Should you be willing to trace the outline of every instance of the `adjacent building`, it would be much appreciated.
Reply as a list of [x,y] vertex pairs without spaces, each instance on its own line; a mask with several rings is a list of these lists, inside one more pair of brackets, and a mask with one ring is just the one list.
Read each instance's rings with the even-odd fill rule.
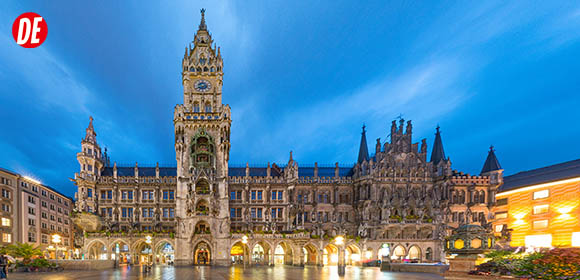
[[8,170],[0,168],[1,208],[0,212],[2,241],[3,245],[12,244],[16,242],[33,244],[45,252],[45,256],[51,258],[71,258],[73,251],[73,226],[70,217],[74,204],[72,199],[52,188],[43,184],[36,180]]
[[561,247],[580,246],[580,160],[571,161],[518,173],[504,178],[504,182],[496,196],[497,203],[495,208],[494,230],[498,236],[503,236],[505,243],[515,247],[523,246],[528,247]]
[[[193,47],[186,47],[182,62],[183,104],[175,105],[174,114],[176,167],[110,164],[109,156],[101,150],[91,118],[78,154],[79,170],[75,175],[75,183],[78,187],[76,206],[78,213],[95,213],[102,222],[102,231],[87,232],[82,242],[84,259],[114,259],[120,262],[173,262],[177,264],[204,264],[229,265],[233,263],[334,265],[342,259],[349,265],[387,257],[395,261],[406,259],[425,262],[441,261],[444,257],[443,240],[452,228],[466,223],[490,227],[491,208],[495,201],[497,188],[502,182],[502,171],[492,149],[480,175],[469,175],[452,169],[450,159],[445,155],[441,134],[438,127],[430,158],[425,138],[414,143],[412,122],[401,119],[392,121],[389,140],[376,139],[373,155],[369,153],[365,127],[362,131],[356,164],[340,165],[299,164],[290,152],[287,163],[266,163],[260,166],[233,166],[229,164],[230,136],[232,118],[230,106],[222,103],[223,63],[220,48],[216,47],[207,27],[202,10],[201,22],[193,40]],[[345,242],[337,242],[337,236],[343,237]]]

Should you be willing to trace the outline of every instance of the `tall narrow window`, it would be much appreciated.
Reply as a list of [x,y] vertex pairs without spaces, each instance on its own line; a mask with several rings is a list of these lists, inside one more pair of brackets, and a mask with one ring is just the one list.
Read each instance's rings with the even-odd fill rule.
[[194,102],[193,109],[194,112],[196,113],[200,112],[200,106],[198,102]]
[[205,112],[212,112],[212,108],[210,103],[208,101],[205,105]]

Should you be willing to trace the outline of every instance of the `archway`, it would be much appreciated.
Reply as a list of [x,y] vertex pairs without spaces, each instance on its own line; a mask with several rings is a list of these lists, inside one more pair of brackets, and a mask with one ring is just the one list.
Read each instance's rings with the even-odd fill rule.
[[195,226],[195,234],[211,234],[211,232],[210,227],[208,223],[204,221],[199,221]]
[[200,199],[202,200],[199,200],[196,206],[196,215],[201,216],[207,216],[209,213],[209,206],[208,202],[204,199]]
[[248,246],[239,241],[238,241],[231,247],[230,254],[232,262],[232,264],[243,264],[244,262],[248,263],[248,262],[250,251]]
[[400,245],[397,245],[394,249],[392,254],[391,259],[396,260],[402,260],[404,259],[406,255],[406,251],[404,247]]
[[409,248],[408,258],[407,256],[407,258],[414,261],[420,261],[421,259],[421,251],[419,247],[415,245],[414,245]]
[[117,261],[118,264],[127,264],[131,263],[131,257],[130,253],[129,246],[126,242],[119,240],[121,241],[114,242],[111,246],[111,259]]
[[426,250],[426,257],[425,257],[427,261],[431,261],[433,260],[432,257],[433,259],[432,254],[432,248],[430,247],[429,246]]
[[254,245],[254,247],[252,250],[252,263],[255,264],[261,264],[268,265],[270,262],[270,257],[271,249],[269,244],[265,242],[261,241]]
[[378,258],[379,260],[388,259],[390,255],[390,248],[389,244],[385,243],[383,243],[379,249],[378,252]]
[[293,263],[293,252],[291,246],[285,242],[281,242],[275,247],[274,252],[274,264],[277,265],[285,265],[283,264],[292,265]]
[[352,244],[345,247],[345,264],[348,265],[360,265],[361,255],[361,251],[356,245]]
[[304,260],[304,264],[307,265],[317,265],[318,263],[318,251],[314,245],[310,244],[306,244],[302,249],[303,250]]
[[97,260],[106,260],[108,259],[107,254],[107,249],[105,245],[105,244],[100,241],[95,241],[90,245],[87,250],[87,257],[88,259]]
[[157,247],[155,258],[156,263],[158,264],[173,265],[174,261],[174,256],[175,250],[171,243],[170,243],[166,241],[160,243]]
[[145,264],[152,263],[153,261],[153,252],[151,246],[145,242],[143,242],[136,246],[136,251],[135,251],[138,256],[138,260],[139,264]]
[[197,194],[209,194],[210,190],[208,181],[204,179],[200,179],[196,184],[195,189]]
[[210,265],[211,263],[211,251],[210,247],[207,243],[202,241],[197,244],[194,250],[194,257],[193,255],[195,265]]
[[337,265],[338,261],[338,248],[332,244],[328,244],[323,250],[323,265]]

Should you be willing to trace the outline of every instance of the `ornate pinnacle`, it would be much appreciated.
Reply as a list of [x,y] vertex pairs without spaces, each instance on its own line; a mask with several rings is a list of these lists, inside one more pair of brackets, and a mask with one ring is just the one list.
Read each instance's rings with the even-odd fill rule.
[[203,8],[200,10],[201,14],[201,21],[199,26],[199,30],[207,30],[207,27],[205,21],[205,11],[207,11]]

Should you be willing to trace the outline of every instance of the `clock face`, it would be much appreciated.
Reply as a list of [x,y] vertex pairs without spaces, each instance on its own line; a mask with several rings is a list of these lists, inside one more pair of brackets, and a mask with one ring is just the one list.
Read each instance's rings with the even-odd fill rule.
[[205,80],[197,80],[194,85],[194,88],[198,91],[202,92],[206,92],[210,90],[211,88],[211,84],[209,81]]

